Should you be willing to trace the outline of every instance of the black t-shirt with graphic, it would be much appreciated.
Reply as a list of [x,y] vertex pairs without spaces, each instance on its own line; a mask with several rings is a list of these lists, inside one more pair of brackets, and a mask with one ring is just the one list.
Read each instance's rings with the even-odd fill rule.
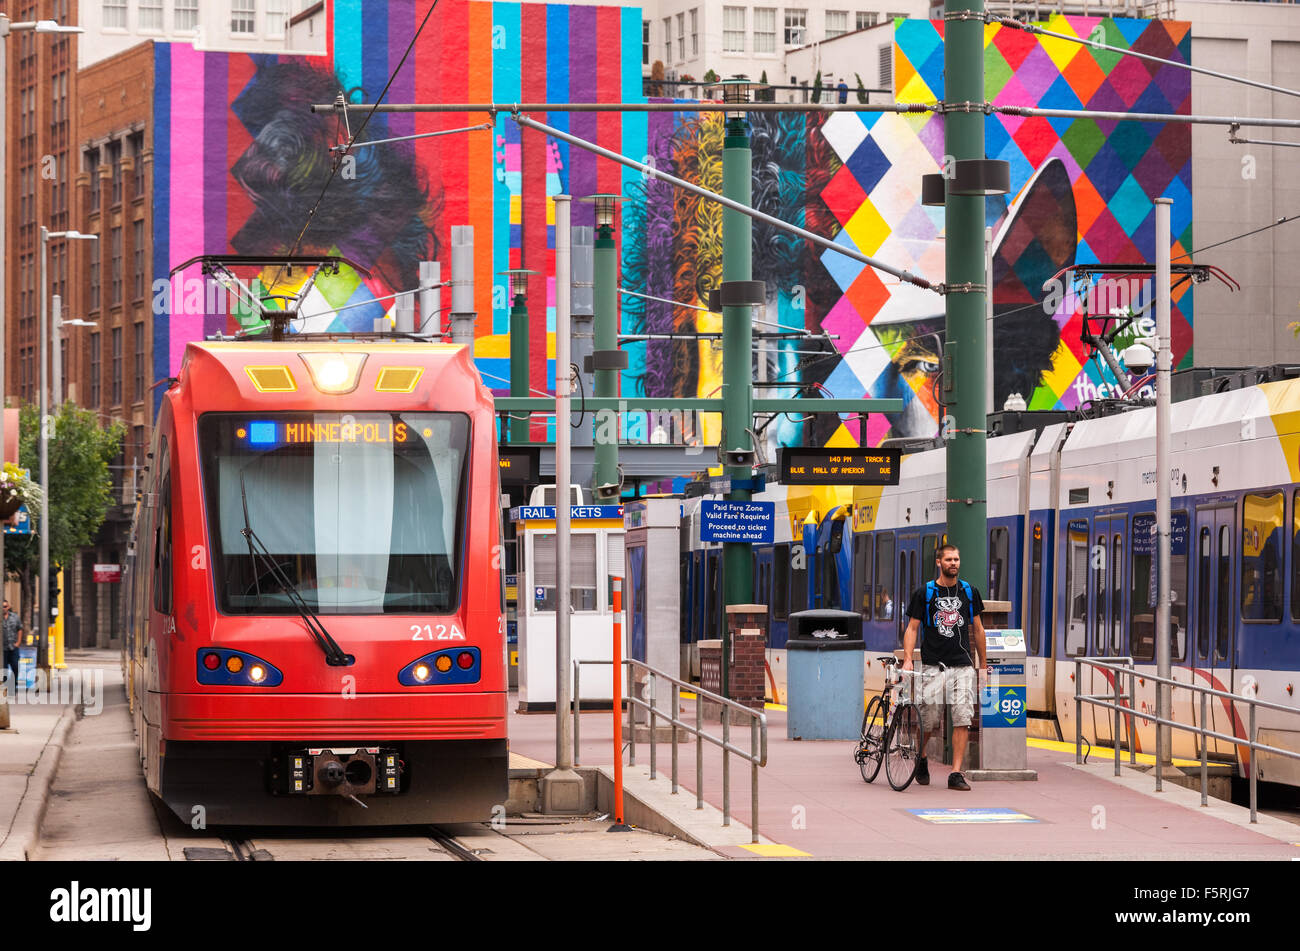
[[934,582],[934,592],[927,611],[926,602],[927,586],[923,585],[912,593],[907,615],[920,621],[921,632],[921,662],[926,665],[943,664],[948,667],[973,666],[975,656],[970,643],[970,631],[973,619],[982,614],[983,602],[979,590],[972,585],[968,599],[964,585],[959,582],[948,587],[939,582]]

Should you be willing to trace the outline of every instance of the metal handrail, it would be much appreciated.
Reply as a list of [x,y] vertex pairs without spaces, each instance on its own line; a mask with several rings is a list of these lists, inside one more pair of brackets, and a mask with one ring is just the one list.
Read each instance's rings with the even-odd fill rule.
[[[636,739],[632,710],[638,706],[648,711],[650,736],[650,780],[657,777],[655,728],[657,718],[666,719],[672,728],[672,746],[671,793],[678,794],[678,728],[696,737],[696,810],[703,810],[703,739],[723,749],[723,827],[729,827],[731,814],[730,779],[730,755],[734,754],[751,762],[751,842],[759,843],[758,819],[759,803],[758,769],[767,763],[767,715],[728,698],[705,690],[634,659],[623,659],[628,687],[623,696],[628,701],[629,737],[629,765],[636,765]],[[722,738],[706,733],[703,724],[703,702],[704,698],[750,716],[751,749],[746,751],[731,744],[729,715],[722,716]],[[579,764],[580,722],[580,669],[583,664],[613,664],[612,660],[590,660],[574,659],[574,707],[573,758],[575,766]],[[682,688],[696,694],[695,725],[677,719]],[[657,708],[656,695],[657,678],[662,678],[672,685],[672,714],[666,716]],[[637,697],[631,687],[632,674],[637,668],[649,674],[648,685],[649,701]]]
[[[1082,763],[1082,706],[1084,702],[1115,711],[1114,754],[1116,776],[1120,775],[1119,756],[1119,725],[1121,714],[1125,712],[1129,721],[1129,742],[1130,762],[1135,762],[1134,720],[1188,731],[1200,736],[1201,806],[1208,805],[1208,738],[1219,739],[1237,746],[1245,746],[1251,750],[1249,775],[1250,823],[1257,823],[1257,771],[1255,767],[1255,753],[1264,752],[1300,760],[1300,752],[1282,749],[1258,742],[1256,709],[1260,707],[1294,715],[1300,713],[1299,709],[1192,683],[1185,683],[1153,674],[1142,674],[1143,678],[1175,688],[1187,689],[1200,696],[1200,726],[1186,724],[1121,706],[1121,699],[1133,700],[1136,693],[1136,668],[1133,658],[1075,657],[1076,747],[1076,763]],[[1249,704],[1248,738],[1243,738],[1207,729],[1208,700],[1212,696]],[[1081,693],[1081,665],[1086,663],[1093,668],[1115,672],[1115,691],[1113,695],[1085,695]],[[1162,790],[1163,762],[1156,756],[1156,790]],[[1127,674],[1130,682],[1130,694],[1120,695],[1120,674]]]

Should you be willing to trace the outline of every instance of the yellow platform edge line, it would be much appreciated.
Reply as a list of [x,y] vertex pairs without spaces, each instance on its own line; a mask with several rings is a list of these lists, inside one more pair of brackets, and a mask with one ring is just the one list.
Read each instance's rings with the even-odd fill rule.
[[[1027,745],[1035,748],[1058,752],[1065,752],[1074,753],[1076,744],[1039,738],[1027,738]],[[1113,761],[1113,748],[1094,746],[1089,755],[1090,760],[1103,753],[1102,759]],[[1179,767],[1200,767],[1200,761],[1174,758],[1172,764]],[[1138,753],[1135,761],[1144,765],[1154,765],[1155,759],[1154,754]],[[1121,752],[1121,762],[1127,762],[1129,758],[1128,752]],[[1087,743],[1084,748],[1087,753]]]
[[797,849],[791,846],[774,843],[765,843],[763,844],[746,844],[739,846],[762,857],[811,857],[811,854]]

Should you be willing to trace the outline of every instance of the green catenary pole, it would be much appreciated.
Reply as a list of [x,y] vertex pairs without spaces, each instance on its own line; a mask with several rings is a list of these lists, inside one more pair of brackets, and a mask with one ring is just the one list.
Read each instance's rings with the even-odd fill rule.
[[[618,302],[618,257],[613,224],[598,224],[595,233],[593,259],[594,349],[596,353],[618,350],[619,317]],[[602,425],[603,417],[598,416],[594,440],[595,486],[619,484],[618,463],[618,423]],[[595,370],[594,375],[595,396],[614,398],[618,396],[619,370]]]
[[[510,392],[512,397],[530,397],[529,376],[529,323],[526,294],[517,292],[514,296],[510,316]],[[510,420],[510,444],[528,443],[530,436],[529,420],[526,413],[513,413]]]
[[[753,449],[750,435],[753,413],[752,315],[750,307],[723,305],[723,391],[722,450]],[[747,205],[751,204],[752,180],[752,161],[747,118],[743,114],[727,116],[723,150],[723,196]],[[752,276],[752,224],[750,218],[730,208],[723,208],[723,283],[751,281]],[[753,573],[751,544],[734,541],[723,545],[723,576],[725,605],[748,604],[753,602]],[[730,633],[724,624],[722,652],[722,687],[724,696],[729,694]],[[753,476],[750,467],[725,467],[724,474],[733,478],[747,479]],[[729,500],[746,501],[752,497],[749,491],[733,490],[728,493]]]
[[[985,198],[978,195],[953,195],[951,178],[945,204],[946,248],[946,295],[945,400],[952,404],[946,411],[952,417],[946,451],[947,519],[949,541],[961,548],[962,576],[984,589],[987,581],[986,518],[985,316],[984,259]],[[983,0],[945,0],[945,161],[985,160],[984,120]],[[976,14],[968,19],[960,19],[963,10]],[[933,565],[926,565],[923,572],[933,573]]]

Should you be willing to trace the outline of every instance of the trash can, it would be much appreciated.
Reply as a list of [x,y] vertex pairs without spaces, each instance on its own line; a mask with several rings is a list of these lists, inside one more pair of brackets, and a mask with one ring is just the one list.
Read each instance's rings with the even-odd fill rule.
[[809,610],[789,614],[787,653],[787,738],[813,740],[854,740],[859,738],[864,707],[864,646],[861,614],[836,610]]

